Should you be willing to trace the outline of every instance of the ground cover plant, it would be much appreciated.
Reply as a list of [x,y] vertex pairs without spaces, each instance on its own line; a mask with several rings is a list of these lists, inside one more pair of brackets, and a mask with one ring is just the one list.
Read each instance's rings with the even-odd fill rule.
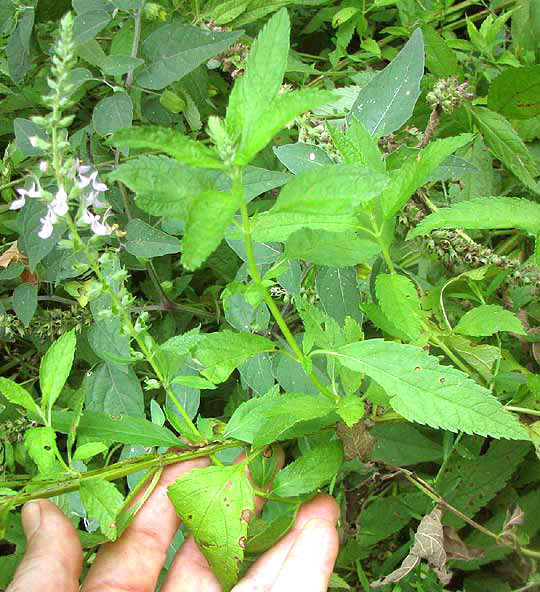
[[[51,498],[79,529],[87,569],[101,544],[119,537],[139,508],[130,501],[144,486],[149,495],[165,466],[183,459],[210,456],[213,465],[188,473],[169,488],[170,500],[185,523],[173,541],[163,574],[187,533],[191,531],[225,590],[230,590],[246,568],[290,529],[300,504],[322,490],[331,493],[341,506],[341,548],[329,588],[356,590],[503,592],[540,589],[540,378],[540,273],[540,6],[536,0],[285,0],[277,1],[165,0],[7,0],[0,7],[0,140],[2,144],[0,236],[0,590],[7,586],[25,550],[19,508],[30,499]],[[254,491],[268,500],[260,516],[252,516]],[[208,516],[223,526],[208,528]],[[244,450],[244,462],[231,463]]]

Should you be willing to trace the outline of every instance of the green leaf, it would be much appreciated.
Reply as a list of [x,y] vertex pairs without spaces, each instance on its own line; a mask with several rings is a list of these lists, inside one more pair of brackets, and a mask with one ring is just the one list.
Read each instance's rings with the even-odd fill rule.
[[186,269],[192,270],[197,269],[218,246],[224,236],[226,228],[231,224],[234,215],[242,203],[242,195],[215,191],[205,191],[191,198],[187,209],[185,222],[182,258],[182,263]]
[[206,558],[225,592],[229,592],[238,579],[247,539],[248,523],[254,511],[253,489],[246,475],[244,465],[235,466],[194,469],[185,474],[168,488],[168,494],[177,512],[191,532],[199,548]]
[[223,382],[228,378],[234,369],[251,357],[259,353],[272,351],[276,349],[274,343],[268,339],[258,335],[243,333],[237,333],[227,330],[219,332],[204,334],[196,346],[194,357],[206,368],[200,372],[212,382],[216,384]]
[[202,389],[215,389],[216,387],[213,383],[201,377],[195,376],[176,376],[171,382],[171,384],[180,384],[191,388]]
[[359,397],[353,394],[349,394],[339,399],[337,406],[337,414],[341,417],[348,427],[351,427],[357,423],[365,414],[365,408],[364,401]]
[[74,41],[77,46],[82,45],[95,38],[95,36],[107,26],[111,20],[111,16],[106,10],[98,9],[93,10],[89,10],[75,16],[74,23]]
[[122,75],[127,73],[131,70],[134,70],[145,62],[142,59],[125,55],[114,55],[112,56],[108,56],[105,60],[100,63],[100,67],[105,75],[114,76]]
[[98,102],[94,109],[92,117],[92,123],[97,134],[103,136],[111,134],[116,131],[130,126],[133,119],[133,106],[131,98],[127,93],[122,91],[105,98]]
[[408,336],[396,325],[384,314],[379,306],[373,303],[362,303],[361,308],[371,322],[385,333],[393,337],[406,341],[408,340]]
[[35,15],[33,8],[29,6],[25,7],[21,6],[19,9],[23,13],[16,26],[11,33],[5,50],[6,54],[9,74],[15,83],[19,84],[24,78],[31,65],[31,57],[30,42],[33,28]]
[[[94,440],[99,440],[109,443],[117,442],[130,445],[154,446],[161,447],[182,446],[181,440],[168,429],[157,425],[141,417],[121,416],[112,416],[105,413],[90,412],[86,411],[81,417],[77,431],[78,436]],[[74,416],[73,412],[53,412],[53,426],[56,431],[68,434]]]
[[291,259],[302,259],[320,265],[339,267],[346,267],[368,262],[374,258],[381,250],[378,244],[369,240],[361,239],[353,232],[334,233],[323,230],[316,231],[308,228],[297,231],[290,235],[285,245],[285,255]]
[[361,298],[357,283],[355,269],[351,267],[342,268],[330,267],[322,267],[316,277],[316,287],[323,310],[331,317],[335,319],[342,327],[345,322],[345,317],[349,316],[361,323],[363,317],[360,307]]
[[100,525],[101,531],[109,540],[115,541],[119,533],[116,524],[116,518],[124,503],[123,497],[114,484],[99,478],[81,480],[80,485],[80,495],[82,503],[86,511],[87,519],[96,520]]
[[43,149],[37,147],[32,145],[30,138],[35,136],[47,142],[48,138],[46,131],[38,126],[30,120],[22,118],[15,118],[13,121],[13,127],[17,147],[24,156],[38,156],[44,153]]
[[252,554],[257,554],[262,553],[277,543],[293,526],[297,515],[297,511],[292,511],[269,522],[259,518],[255,518],[250,524],[248,530],[248,539],[246,547],[246,552]]
[[[322,395],[312,395],[293,393],[281,394],[277,393],[255,398],[241,404],[234,412],[225,429],[224,437],[237,439],[251,443],[257,448],[265,446],[275,441],[296,438],[312,431],[311,425],[304,423],[319,418],[324,418],[330,415],[335,408],[334,404]],[[335,416],[329,418],[327,425],[335,422]]]
[[441,338],[447,346],[448,346],[473,368],[488,382],[493,378],[493,369],[494,365],[501,357],[501,350],[496,346],[474,342],[460,335],[449,335]]
[[435,357],[429,355],[420,348],[411,345],[385,341],[380,339],[372,339],[338,348],[328,354],[337,357],[342,364],[354,370],[364,372],[382,386],[390,397],[391,405],[395,411],[411,421],[455,432],[461,431],[471,434],[521,440],[529,440],[528,433],[515,416],[508,412],[490,392],[470,379],[462,372],[454,368],[440,365]]
[[227,112],[227,127],[230,133],[240,136],[240,145],[243,149],[249,145],[249,137],[257,135],[257,131],[269,109],[270,105],[278,95],[286,68],[289,49],[289,43],[290,25],[287,11],[283,8],[271,18],[261,31],[253,43],[247,59],[244,75],[237,79],[229,97]]
[[12,262],[5,268],[0,271],[0,281],[6,281],[18,278],[21,275],[25,268],[25,265],[21,262]]
[[292,233],[306,228],[310,228],[314,230],[334,232],[338,233],[342,232],[353,231],[358,225],[356,217],[352,215],[342,214],[338,215],[332,214],[316,213],[312,214],[308,213],[303,214],[299,212],[295,213],[268,213],[266,212],[252,219],[251,225],[253,238],[258,242],[279,241],[284,242]]
[[432,74],[438,78],[447,78],[452,76],[459,77],[463,75],[462,69],[457,60],[455,52],[451,50],[447,43],[439,33],[431,25],[422,25],[422,31],[425,45],[426,59],[426,67]]
[[56,457],[57,446],[56,443],[56,435],[53,429],[49,427],[35,427],[27,430],[24,436],[24,442],[29,455],[37,465],[39,474],[45,476],[63,470]]
[[454,329],[456,333],[472,336],[490,336],[500,331],[506,331],[522,335],[527,335],[520,320],[511,312],[498,305],[491,305],[483,304],[470,310],[463,315]]
[[442,208],[428,216],[410,232],[407,238],[411,239],[439,228],[493,229],[519,228],[535,236],[540,232],[540,205],[522,198],[499,196],[477,198],[457,203],[448,208]]
[[153,227],[138,219],[131,219],[126,228],[127,233],[126,242],[126,250],[133,255],[142,258],[150,258],[180,252],[181,248],[181,241],[175,237],[167,234]]
[[3,377],[0,377],[0,393],[10,402],[21,406],[28,411],[35,414],[37,417],[42,418],[41,410],[30,394],[23,388],[13,381]]
[[272,358],[268,353],[263,353],[254,356],[238,367],[241,376],[244,383],[245,383],[258,394],[262,395],[268,392],[274,386],[274,378],[272,370]]
[[91,442],[78,446],[73,456],[73,460],[86,460],[109,449],[107,446],[101,442]]
[[177,219],[183,219],[188,198],[212,188],[214,181],[214,177],[209,175],[206,171],[185,165],[165,156],[143,156],[120,165],[114,172],[109,175],[108,179],[122,182],[136,193],[136,203],[141,209],[155,216],[166,216]]
[[109,142],[113,146],[139,149],[146,148],[162,152],[185,164],[203,168],[220,169],[225,166],[218,159],[214,150],[188,137],[173,129],[155,126],[143,125],[120,130],[115,132]]
[[[447,502],[458,509],[466,515],[472,517],[481,509],[500,491],[504,488],[525,456],[531,449],[530,443],[522,442],[493,441],[485,454],[471,459],[466,459],[454,454],[446,467],[437,489]],[[463,521],[456,516],[448,514],[444,522],[460,529],[464,525]]]
[[324,166],[333,165],[332,161],[325,151],[317,146],[312,144],[297,142],[297,143],[278,146],[273,146],[273,152],[283,165],[287,167],[293,174],[297,175],[307,170]]
[[332,442],[314,448],[291,463],[279,472],[273,484],[272,494],[284,497],[292,497],[310,493],[327,483],[339,472],[343,461],[343,450],[340,442]]
[[28,283],[21,283],[15,289],[12,298],[12,302],[15,313],[17,317],[23,324],[26,328],[30,323],[36,310],[38,301],[36,285]]
[[63,335],[51,345],[42,359],[39,371],[40,385],[42,396],[42,401],[41,406],[44,413],[49,409],[49,415],[53,405],[61,393],[72,368],[76,344],[76,339],[75,330],[73,329]]
[[377,442],[372,454],[372,460],[398,466],[405,466],[425,462],[434,462],[441,461],[443,457],[443,450],[441,445],[435,441],[427,437],[411,424],[405,423],[395,424],[377,425],[370,431],[370,435],[376,438]]
[[109,362],[125,364],[131,363],[130,352],[130,337],[124,334],[120,331],[121,325],[121,321],[117,316],[112,318],[100,320],[89,328],[87,335],[89,344],[96,355],[105,362]]
[[[294,232],[303,228],[333,232],[349,231],[358,225],[353,214],[357,208],[380,192],[388,182],[387,176],[357,165],[338,164],[309,170],[294,177],[282,190],[275,205],[270,211],[255,218],[252,229],[254,238],[259,241],[275,240],[284,241]],[[328,195],[332,195],[333,199],[328,199]]]
[[352,107],[349,118],[355,117],[364,125],[371,135],[378,137],[386,136],[400,128],[411,116],[415,105],[420,93],[420,82],[424,73],[424,47],[421,29],[416,29],[404,47],[389,65],[375,76],[359,93]]
[[539,172],[529,151],[512,126],[505,117],[486,108],[475,107],[471,112],[475,123],[481,133],[486,144],[493,154],[498,159],[527,187],[536,193],[540,193],[540,189],[533,177],[538,176]]
[[159,90],[182,78],[212,57],[222,52],[228,47],[240,36],[241,31],[227,32],[207,31],[194,27],[177,23],[170,23],[160,27],[149,35],[142,44],[141,50],[145,63],[136,76],[135,81],[137,85],[147,89]]
[[109,413],[115,415],[128,415],[136,417],[144,417],[144,396],[138,378],[132,368],[110,363],[105,363],[98,366],[93,370],[87,380],[86,408],[88,411]]
[[514,68],[508,68],[501,72],[490,84],[488,95],[488,108],[506,117],[516,119],[527,119],[540,114],[540,65],[526,67]]
[[255,155],[267,145],[269,141],[291,121],[300,114],[320,107],[335,100],[336,95],[328,91],[301,89],[276,97],[256,125],[253,125],[249,133],[242,136],[238,153],[234,162],[241,165],[249,163]]
[[406,334],[409,339],[413,340],[417,340],[422,332],[422,314],[419,297],[415,286],[410,279],[402,275],[392,274],[379,274],[376,279],[376,295],[383,314],[388,318],[392,319],[392,323],[398,326],[400,331]]
[[385,189],[381,196],[381,200],[385,217],[389,218],[396,214],[405,204],[417,189],[427,182],[429,177],[445,160],[449,155],[470,142],[472,138],[472,134],[462,134],[457,136],[434,141],[416,155],[408,159],[394,175],[391,181]]
[[329,127],[328,130],[336,146],[342,155],[345,163],[363,165],[374,171],[381,172],[385,172],[386,167],[376,140],[356,117],[353,117],[350,123],[346,133],[341,132],[339,127]]

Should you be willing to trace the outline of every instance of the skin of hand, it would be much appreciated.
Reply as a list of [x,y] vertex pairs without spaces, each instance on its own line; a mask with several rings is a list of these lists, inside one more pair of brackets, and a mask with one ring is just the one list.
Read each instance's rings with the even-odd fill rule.
[[[167,496],[167,487],[182,475],[194,468],[208,466],[209,460],[204,458],[168,466],[164,471],[158,484],[147,501],[117,541],[102,546],[81,588],[79,582],[82,563],[82,551],[77,533],[65,515],[51,501],[37,500],[25,505],[22,511],[22,523],[28,542],[26,552],[6,592],[135,592],[153,592],[170,544],[181,522]],[[339,543],[336,527],[339,511],[337,503],[329,496],[321,494],[302,506],[292,530],[253,564],[243,579],[234,587],[233,592],[292,592],[298,590],[309,592],[326,592],[337,554]],[[162,592],[221,592],[221,588],[211,571],[207,562],[190,535],[179,550],[168,571]],[[260,512],[264,503],[261,498],[255,498],[256,509]]]

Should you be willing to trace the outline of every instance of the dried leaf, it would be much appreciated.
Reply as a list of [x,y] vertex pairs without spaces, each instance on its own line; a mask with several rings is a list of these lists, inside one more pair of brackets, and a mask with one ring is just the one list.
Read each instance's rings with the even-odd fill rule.
[[369,434],[369,427],[365,421],[361,421],[349,428],[345,423],[341,422],[337,423],[337,433],[343,444],[345,459],[350,460],[357,458],[364,462],[371,460],[371,454],[376,443],[376,439]]
[[450,526],[443,526],[444,544],[444,548],[446,552],[447,560],[455,560],[470,561],[482,558],[485,554],[483,550],[473,547],[468,547],[460,537],[456,529]]
[[518,527],[522,525],[524,521],[525,516],[523,511],[518,505],[516,507],[510,516],[506,518],[503,527],[503,532],[510,530],[514,527]]
[[421,559],[425,559],[434,571],[441,582],[445,585],[450,582],[452,575],[446,568],[447,556],[445,549],[443,527],[441,521],[442,511],[436,507],[430,514],[425,516],[421,521],[415,535],[415,542],[409,553],[399,568],[384,578],[372,583],[370,587],[377,588],[390,583],[394,583],[400,580],[407,575],[417,566]]
[[8,267],[11,262],[20,262],[27,263],[27,258],[20,253],[18,249],[17,242],[14,242],[5,252],[0,255],[0,267]]

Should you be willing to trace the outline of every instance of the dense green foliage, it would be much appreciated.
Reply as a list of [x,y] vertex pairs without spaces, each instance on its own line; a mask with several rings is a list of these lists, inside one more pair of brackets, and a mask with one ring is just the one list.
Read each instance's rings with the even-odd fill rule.
[[[0,6],[0,139],[3,148],[0,182],[0,536],[0,590],[7,585],[25,549],[19,509],[28,500],[51,496],[78,528],[89,563],[100,544],[117,538],[133,517],[128,505],[143,483],[155,483],[163,465],[206,453],[213,465],[188,472],[169,488],[169,498],[185,522],[173,544],[176,549],[189,529],[227,592],[254,558],[287,532],[301,503],[325,489],[341,504],[341,548],[330,588],[358,590],[501,592],[535,589],[540,581],[540,421],[540,306],[540,6],[536,0],[198,0],[5,0]],[[254,492],[268,499],[262,514],[251,521]],[[279,471],[276,446],[285,450],[286,465]],[[185,448],[182,454],[166,452],[172,446]],[[231,464],[245,450],[245,462]]]

